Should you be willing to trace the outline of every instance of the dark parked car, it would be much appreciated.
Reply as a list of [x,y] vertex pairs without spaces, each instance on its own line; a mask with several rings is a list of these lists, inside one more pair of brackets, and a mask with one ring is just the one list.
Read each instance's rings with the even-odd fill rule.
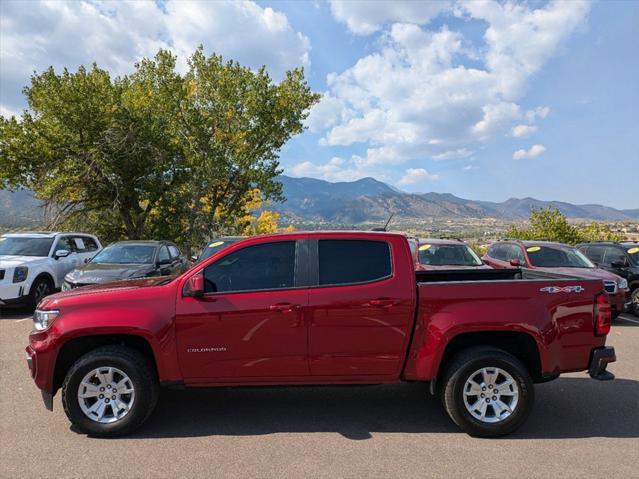
[[85,265],[67,274],[62,285],[63,291],[86,285],[105,283],[126,279],[171,275],[181,273],[187,269],[187,261],[175,244],[165,241],[123,241],[112,243],[95,256]]
[[485,263],[495,268],[519,267],[551,273],[555,273],[577,277],[603,280],[605,291],[609,294],[613,318],[618,316],[625,308],[630,296],[627,281],[623,278],[615,274],[597,267],[582,253],[574,247],[562,243],[543,241],[502,240],[491,244],[483,259]]
[[242,236],[227,236],[213,239],[208,242],[203,248],[201,254],[197,257],[190,258],[196,263],[201,261],[211,256],[215,253],[235,243],[240,240],[246,238]]
[[419,239],[416,255],[416,270],[423,270],[452,269],[490,269],[490,266],[484,264],[474,251],[464,242],[458,239]]
[[639,242],[591,242],[577,245],[578,249],[600,268],[604,269],[625,278],[631,291],[631,309],[634,315],[639,316]]

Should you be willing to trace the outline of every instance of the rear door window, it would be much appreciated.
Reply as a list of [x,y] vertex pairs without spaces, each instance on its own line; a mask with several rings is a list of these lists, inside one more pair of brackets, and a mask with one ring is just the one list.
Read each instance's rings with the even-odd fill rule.
[[384,241],[360,240],[319,240],[318,244],[319,266],[319,285],[337,285],[369,282],[386,278],[390,276],[392,272],[390,248],[388,243]]

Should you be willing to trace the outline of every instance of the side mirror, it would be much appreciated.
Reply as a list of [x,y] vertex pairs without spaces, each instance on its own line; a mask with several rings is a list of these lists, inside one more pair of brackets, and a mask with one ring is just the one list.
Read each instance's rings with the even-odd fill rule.
[[518,259],[511,259],[509,262],[511,266],[516,267],[520,267],[521,265],[521,261]]
[[62,258],[69,256],[70,252],[67,250],[61,249],[63,250],[57,250],[54,255],[54,257],[55,259]]
[[623,268],[626,266],[624,261],[615,261],[611,263],[611,267],[616,268],[618,269]]
[[184,296],[197,297],[201,297],[204,293],[204,276],[203,271],[199,271],[199,272],[193,275],[188,279],[183,292]]

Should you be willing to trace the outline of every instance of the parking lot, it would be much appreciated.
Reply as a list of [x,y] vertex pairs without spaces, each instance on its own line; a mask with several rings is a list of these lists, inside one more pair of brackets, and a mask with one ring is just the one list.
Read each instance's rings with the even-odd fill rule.
[[100,440],[73,433],[56,395],[53,414],[45,410],[40,395],[29,376],[23,352],[31,326],[29,313],[3,311],[0,323],[0,477],[364,477],[583,477],[588,476],[639,477],[636,465],[639,446],[639,319],[629,314],[615,321],[607,343],[616,346],[618,361],[609,368],[618,378],[610,383],[591,381],[585,373],[567,375],[556,381],[536,386],[536,407],[527,424],[510,437],[494,440],[474,439],[458,431],[435,398],[428,395],[422,384],[358,387],[307,387],[164,391],[154,415],[135,435],[122,439]]

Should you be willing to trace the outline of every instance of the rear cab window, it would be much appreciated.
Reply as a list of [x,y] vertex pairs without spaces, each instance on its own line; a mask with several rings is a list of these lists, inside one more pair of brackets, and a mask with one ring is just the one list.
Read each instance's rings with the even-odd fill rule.
[[355,240],[327,239],[318,241],[318,284],[322,286],[356,284],[371,282],[389,278],[392,273],[391,251],[388,242],[372,240]]

